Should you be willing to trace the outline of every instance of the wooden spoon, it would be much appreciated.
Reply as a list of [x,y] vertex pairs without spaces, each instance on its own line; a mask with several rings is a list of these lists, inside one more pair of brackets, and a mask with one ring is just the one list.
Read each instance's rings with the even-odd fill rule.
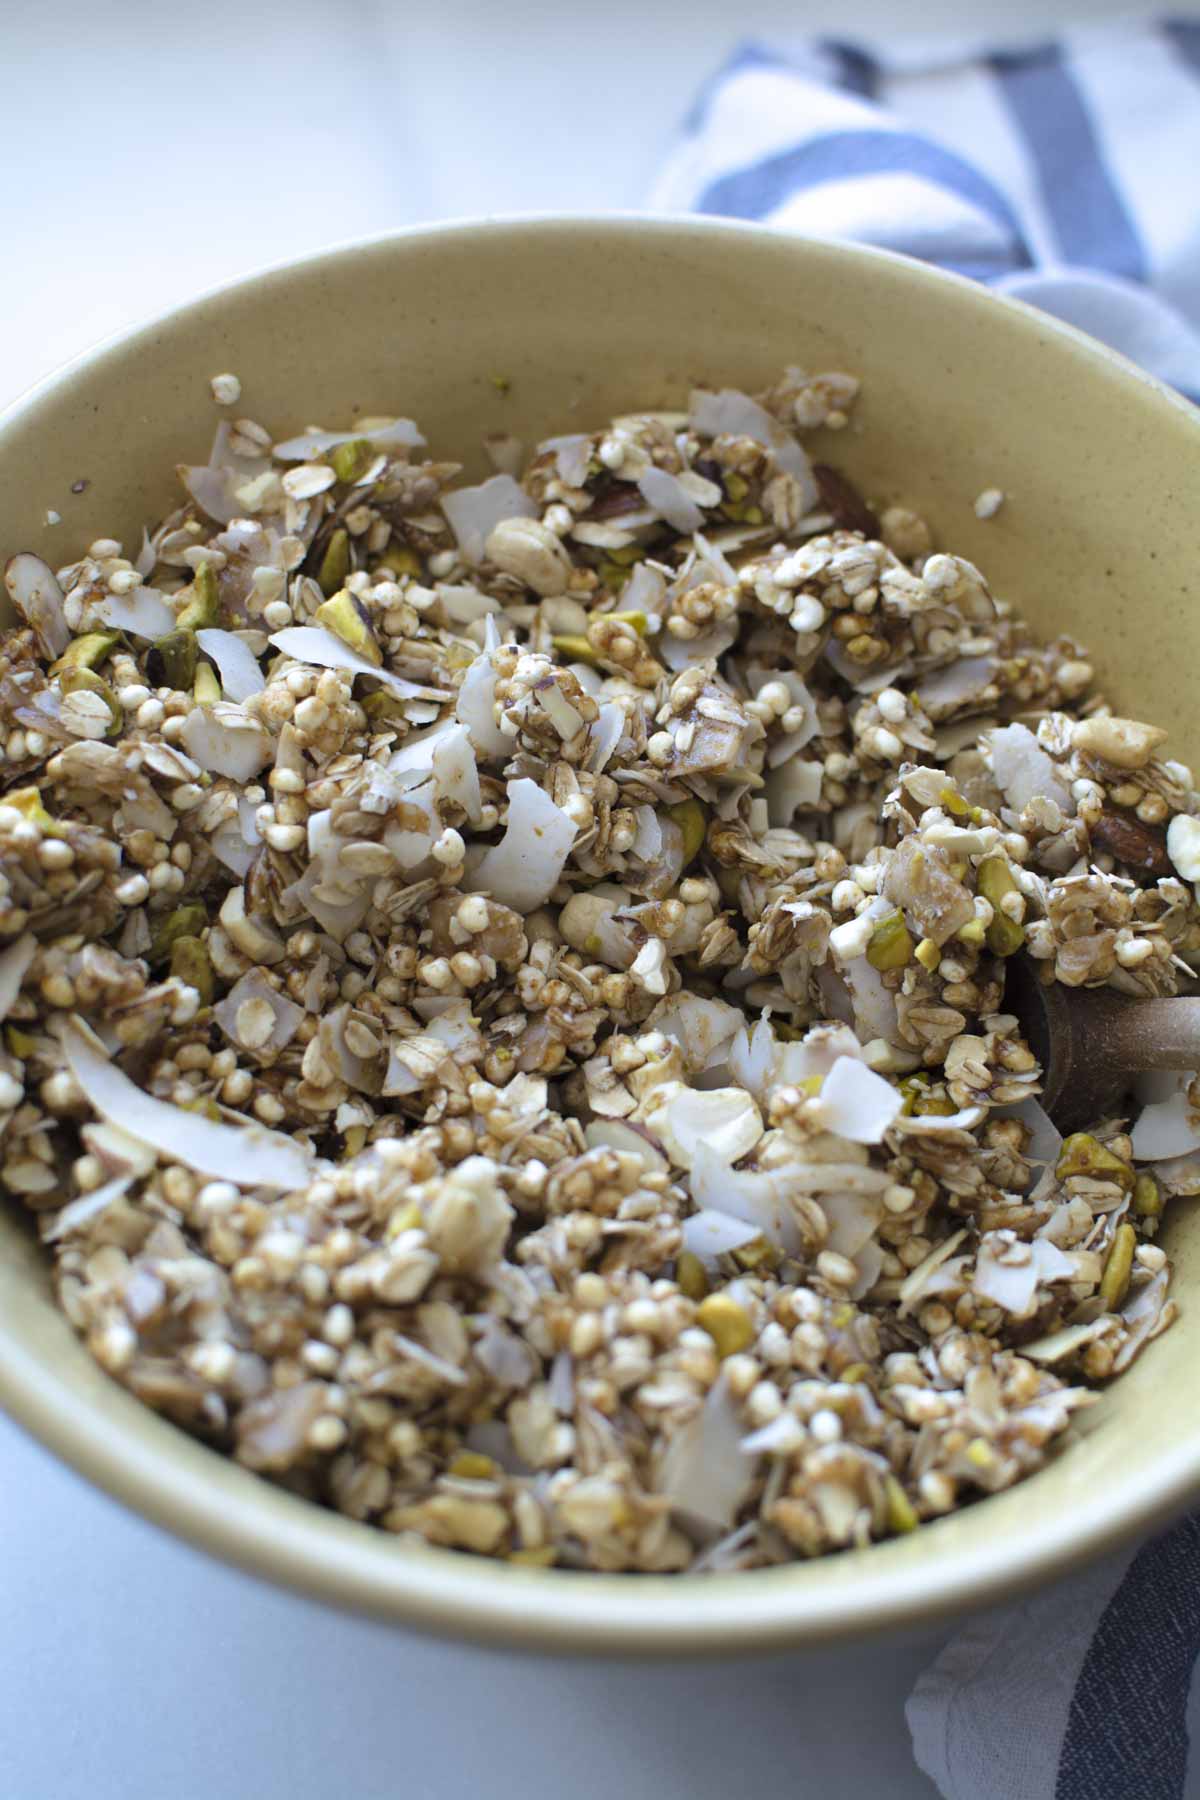
[[1046,986],[1038,979],[1037,964],[1020,953],[1008,959],[1004,1005],[1019,1019],[1021,1032],[1043,1068],[1042,1106],[1065,1135],[1125,1110],[1122,1103],[1136,1074],[1152,1070],[1200,1071],[1200,997],[1132,999],[1108,989],[1071,988],[1054,981]]

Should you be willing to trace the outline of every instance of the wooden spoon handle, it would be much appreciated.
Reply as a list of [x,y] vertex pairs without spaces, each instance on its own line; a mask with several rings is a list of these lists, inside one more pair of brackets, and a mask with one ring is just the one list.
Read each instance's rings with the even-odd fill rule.
[[1200,1070],[1200,996],[1120,1002],[1096,1018],[1093,1031],[1102,1038],[1103,1060],[1131,1072],[1154,1070]]

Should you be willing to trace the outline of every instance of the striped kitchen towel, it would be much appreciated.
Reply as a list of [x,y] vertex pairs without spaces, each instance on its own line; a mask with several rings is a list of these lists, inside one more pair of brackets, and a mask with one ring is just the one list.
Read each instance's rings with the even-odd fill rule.
[[[967,45],[875,54],[861,47],[820,41],[778,50],[747,44],[702,91],[649,201],[655,209],[733,216],[907,252],[1019,296],[1109,343],[1194,399],[1200,390],[1200,19],[1082,28],[1055,42],[986,53]],[[951,1800],[1200,1800],[1200,1765],[1189,1779],[1187,1718],[1200,1638],[1200,1521],[1192,1519],[1019,1605],[981,1616],[960,1631],[918,1683],[907,1708],[917,1762]]]
[[817,236],[842,238],[898,250],[988,282],[1092,333],[1193,397],[1200,396],[1200,210],[1194,174],[1200,166],[1200,19],[1084,27],[1057,42],[984,54],[965,47],[873,55],[858,47],[822,42],[781,50],[743,45],[704,88],[649,199],[653,209],[742,217]]

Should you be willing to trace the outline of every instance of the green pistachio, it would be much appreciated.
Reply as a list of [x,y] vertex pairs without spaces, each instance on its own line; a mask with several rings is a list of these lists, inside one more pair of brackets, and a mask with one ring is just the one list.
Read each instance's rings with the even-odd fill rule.
[[49,673],[56,676],[72,668],[95,669],[102,664],[116,644],[121,640],[118,632],[91,632],[74,639],[62,656],[51,667]]
[[146,662],[147,677],[153,686],[183,692],[190,690],[194,680],[198,657],[198,649],[194,631],[187,629],[177,629],[154,642],[147,653]]
[[878,921],[866,948],[866,957],[871,966],[881,973],[905,968],[913,958],[915,946],[902,913],[898,911]]
[[217,576],[211,564],[203,562],[195,571],[191,597],[177,615],[177,626],[181,629],[193,631],[218,625],[220,616],[220,609]]
[[323,594],[328,598],[334,595],[343,588],[351,566],[349,532],[344,528],[338,528],[331,535],[322,558],[317,578]]
[[380,452],[367,438],[357,438],[339,444],[331,450],[328,460],[339,482],[350,484],[360,480]]
[[347,589],[343,589],[316,609],[312,619],[314,623],[332,632],[358,654],[378,667],[382,665],[382,652],[373,632],[367,611],[360,601]]

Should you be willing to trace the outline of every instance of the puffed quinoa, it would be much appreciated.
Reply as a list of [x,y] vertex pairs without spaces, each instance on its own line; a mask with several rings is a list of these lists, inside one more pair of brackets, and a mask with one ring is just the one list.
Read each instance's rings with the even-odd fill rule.
[[[797,434],[846,426],[858,391],[852,376],[791,369],[763,396],[695,393],[687,415],[636,414],[538,445],[525,469],[467,488],[403,418],[277,441],[255,420],[221,421],[209,463],[181,470],[187,497],[130,558],[105,537],[56,572],[24,553],[6,571],[19,622],[0,641],[0,1122],[3,1184],[37,1219],[68,1318],[102,1366],[137,1396],[270,1480],[384,1530],[477,1554],[577,1568],[660,1571],[766,1566],[907,1531],[1036,1470],[1105,1381],[1171,1322],[1170,1263],[1155,1239],[1167,1201],[1200,1190],[1198,1085],[1063,1141],[1037,1104],[1041,1070],[1004,1005],[1004,959],[1021,949],[1057,981],[1144,996],[1177,993],[1200,955],[1200,797],[1155,726],[1112,713],[1078,644],[1040,644],[971,563],[936,546],[930,523],[895,499],[877,514],[839,471],[810,463]],[[220,374],[212,396],[232,407],[241,384]]]

